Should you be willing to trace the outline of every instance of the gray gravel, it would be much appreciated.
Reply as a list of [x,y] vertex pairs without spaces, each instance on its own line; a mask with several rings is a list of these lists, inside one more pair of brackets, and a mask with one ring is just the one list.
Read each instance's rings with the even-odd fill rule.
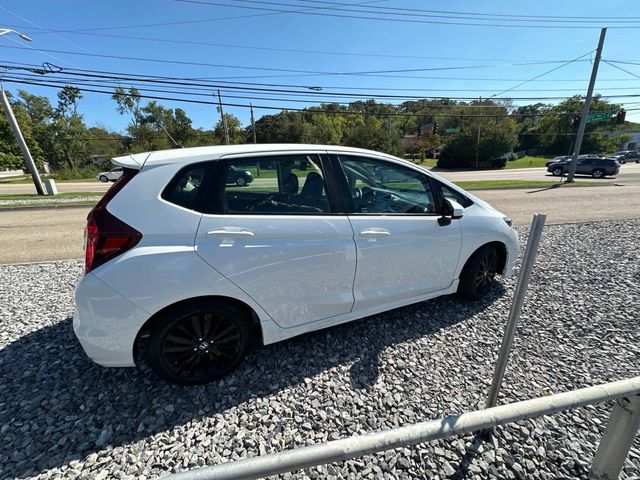
[[[462,303],[455,297],[438,299],[254,350],[238,370],[220,382],[191,389],[164,384],[146,369],[104,369],[89,362],[71,332],[72,290],[83,269],[77,261],[0,267],[0,477],[79,478],[153,478],[172,472],[445,416],[483,406],[515,282],[512,278],[497,286],[488,300],[477,304]],[[547,227],[505,381],[501,403],[640,375],[640,348],[638,286],[640,279],[639,220]],[[468,435],[306,470],[284,478],[492,478],[523,479],[585,478],[612,405],[605,404],[499,428],[493,440],[483,444]],[[621,479],[640,476],[640,438],[636,440]]]
[[101,198],[101,196],[82,196],[70,198],[61,198],[53,196],[44,198],[30,199],[0,200],[0,207],[40,206],[70,204],[68,205],[78,204],[97,203]]

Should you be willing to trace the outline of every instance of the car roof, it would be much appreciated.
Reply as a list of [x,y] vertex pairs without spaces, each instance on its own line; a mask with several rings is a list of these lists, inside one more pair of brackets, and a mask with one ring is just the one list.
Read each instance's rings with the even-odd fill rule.
[[383,153],[359,148],[330,145],[302,144],[243,144],[241,145],[222,145],[163,150],[139,153],[113,158],[112,162],[117,165],[125,167],[138,169],[148,164],[185,163],[204,160],[216,160],[224,156],[236,154],[298,152],[302,151],[309,152],[339,152],[366,155],[372,155],[397,160],[399,158]]

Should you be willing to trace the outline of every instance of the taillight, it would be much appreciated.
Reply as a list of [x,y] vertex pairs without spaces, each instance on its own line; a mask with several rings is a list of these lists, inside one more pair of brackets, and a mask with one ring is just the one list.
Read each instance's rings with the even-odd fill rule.
[[85,230],[85,273],[89,272],[98,266],[134,247],[142,237],[141,233],[117,218],[108,211],[106,207],[109,202],[138,171],[126,168],[123,175],[111,188],[89,214],[87,220],[87,226]]

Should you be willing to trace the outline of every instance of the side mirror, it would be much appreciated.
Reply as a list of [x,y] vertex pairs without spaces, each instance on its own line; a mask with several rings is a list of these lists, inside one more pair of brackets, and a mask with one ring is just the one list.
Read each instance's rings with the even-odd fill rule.
[[445,199],[445,203],[448,204],[447,213],[452,219],[459,219],[463,217],[464,212],[464,208],[457,202],[453,200],[449,199]]

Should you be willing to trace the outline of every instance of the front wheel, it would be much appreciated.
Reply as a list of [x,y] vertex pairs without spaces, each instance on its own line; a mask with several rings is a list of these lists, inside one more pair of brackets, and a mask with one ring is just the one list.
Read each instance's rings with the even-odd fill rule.
[[461,274],[458,292],[464,299],[471,300],[478,300],[487,294],[493,283],[497,272],[498,262],[498,253],[495,247],[488,245],[478,250],[468,261]]
[[104,175],[100,175],[99,178],[100,181],[105,183],[109,181],[108,177]]
[[595,169],[594,171],[593,169],[592,176],[594,178],[603,178],[605,175],[605,171],[601,169]]
[[170,309],[157,319],[151,329],[148,347],[149,362],[154,371],[161,377],[169,382],[184,385],[203,384],[222,377],[232,370],[243,358],[249,345],[250,337],[249,321],[242,311],[229,305],[206,301],[200,301]]
[[236,183],[237,186],[243,186],[247,185],[247,179],[241,176],[237,178]]
[[560,176],[563,175],[564,170],[561,168],[557,167],[557,168],[552,169],[552,175],[556,176]]

